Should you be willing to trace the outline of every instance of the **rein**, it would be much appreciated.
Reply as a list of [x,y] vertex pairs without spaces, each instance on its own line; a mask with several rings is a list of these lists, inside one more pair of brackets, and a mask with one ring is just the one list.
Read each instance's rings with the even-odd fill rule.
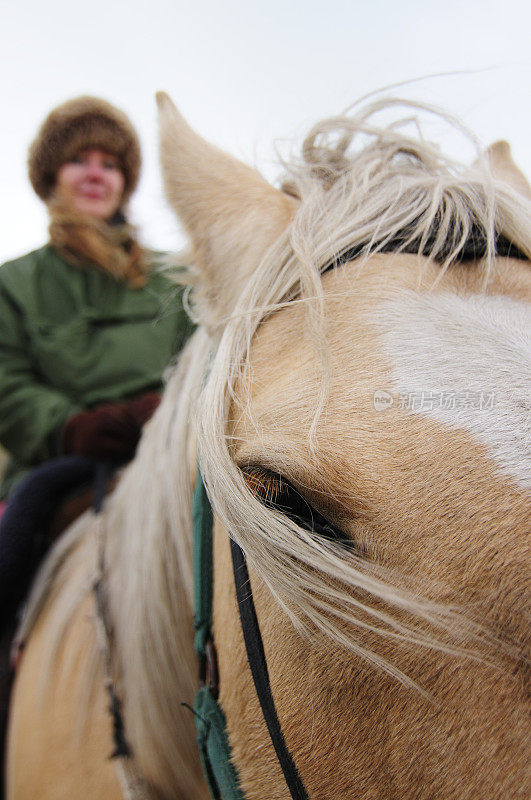
[[[213,512],[201,475],[198,471],[193,510],[194,535],[195,635],[194,644],[199,661],[199,674],[201,686],[196,695],[193,709],[196,725],[200,755],[206,780],[213,800],[245,800],[237,772],[232,762],[224,714],[218,702],[219,682],[216,651],[212,629],[213,575]],[[257,619],[245,556],[240,547],[231,539],[231,550],[236,593],[243,635],[252,676],[264,718],[292,800],[308,800],[308,796],[286,743],[278,718],[271,689],[263,644]],[[112,674],[111,651],[111,634],[107,612],[104,583],[105,573],[105,530],[103,509],[108,473],[107,465],[102,464],[98,469],[95,480],[94,510],[97,526],[98,566],[93,586],[105,686],[110,698],[109,711],[113,720],[114,750],[110,757],[117,759],[125,800],[148,800],[145,783],[135,770],[131,749],[126,739],[120,700],[116,692]]]
[[[214,800],[245,800],[239,785],[239,779],[231,760],[224,714],[217,701],[219,689],[216,654],[212,631],[213,559],[213,516],[210,502],[199,470],[194,500],[194,573],[196,606],[195,625],[195,646],[198,653],[202,686],[196,696],[195,711],[201,757],[208,784]],[[245,555],[237,543],[231,539],[231,551],[236,592],[241,624],[249,665],[265,722],[292,800],[308,800],[308,795],[287,746],[277,714],[271,689],[263,644],[255,609]]]

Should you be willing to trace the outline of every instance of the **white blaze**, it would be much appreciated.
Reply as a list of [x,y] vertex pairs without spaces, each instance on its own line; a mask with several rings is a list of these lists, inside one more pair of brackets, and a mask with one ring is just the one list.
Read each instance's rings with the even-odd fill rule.
[[422,414],[450,426],[464,428],[486,446],[499,469],[523,487],[531,489],[531,309],[527,304],[502,296],[478,296],[461,297],[450,294],[417,295],[411,291],[381,305],[379,315],[387,355],[393,367],[394,393],[397,402],[411,413]]

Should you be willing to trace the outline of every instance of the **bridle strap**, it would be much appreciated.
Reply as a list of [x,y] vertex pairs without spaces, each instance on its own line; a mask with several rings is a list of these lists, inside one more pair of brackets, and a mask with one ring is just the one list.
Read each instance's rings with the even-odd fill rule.
[[236,592],[242,630],[249,664],[255,688],[269,733],[289,790],[293,800],[308,800],[308,795],[286,743],[276,711],[271,689],[263,644],[254,604],[251,585],[244,553],[237,543],[231,539],[231,551]]
[[96,620],[105,679],[105,687],[109,695],[110,704],[108,709],[112,717],[114,748],[110,758],[130,758],[132,754],[131,749],[125,735],[125,728],[122,713],[122,704],[117,694],[113,678],[111,651],[111,631],[105,594],[104,580],[106,575],[105,554],[105,545],[106,535],[103,512],[108,483],[113,470],[112,465],[107,462],[97,462],[94,475],[94,488],[93,511],[95,516],[98,558],[98,568],[93,584],[93,588],[96,607]]
[[108,708],[113,724],[114,750],[110,756],[111,760],[116,758],[118,774],[124,800],[150,800],[146,782],[138,773],[131,749],[126,737],[121,702],[116,691],[113,675],[111,649],[111,632],[104,586],[105,572],[105,544],[106,534],[103,510],[109,481],[114,469],[112,464],[100,461],[96,466],[94,476],[94,492],[93,509],[95,517],[95,528],[98,559],[97,573],[94,580],[93,587],[96,606],[96,624],[105,685],[110,701]]
[[[392,238],[375,248],[373,254],[382,253],[402,253],[429,257],[437,235],[435,227],[425,240],[420,238],[409,240],[410,231],[407,227]],[[477,224],[473,224],[466,241],[461,248],[455,258],[455,262],[471,262],[485,258],[487,251],[487,237],[485,231]],[[320,271],[323,274],[355,259],[367,252],[367,243],[360,243],[342,252],[322,267]],[[519,247],[502,234],[496,233],[494,243],[496,256],[505,257],[521,260],[529,260]],[[450,255],[453,245],[451,241],[443,247],[436,260],[441,262]]]

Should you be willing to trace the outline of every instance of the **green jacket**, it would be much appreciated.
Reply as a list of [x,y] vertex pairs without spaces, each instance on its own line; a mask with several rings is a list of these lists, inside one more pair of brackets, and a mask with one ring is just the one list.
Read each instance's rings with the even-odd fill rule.
[[60,431],[67,418],[81,409],[139,394],[147,390],[160,388],[163,371],[191,334],[193,327],[182,306],[182,290],[154,266],[144,288],[132,288],[90,265],[85,270],[70,266],[49,244],[0,267],[0,443],[10,452],[11,460],[0,493],[4,497],[27,469],[59,454]]

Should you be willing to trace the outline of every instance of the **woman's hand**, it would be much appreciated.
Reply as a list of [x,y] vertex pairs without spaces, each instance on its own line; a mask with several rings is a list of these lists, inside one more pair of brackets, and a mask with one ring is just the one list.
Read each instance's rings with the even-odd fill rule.
[[133,416],[138,424],[142,427],[151,417],[160,403],[161,396],[158,392],[153,391],[147,392],[127,402],[127,407],[129,411]]
[[128,461],[133,457],[140,437],[141,427],[128,409],[127,403],[115,403],[103,404],[90,410],[77,413],[68,419],[63,428],[62,435],[62,449],[65,454],[73,454],[117,461]]
[[63,428],[62,435],[62,451],[66,454],[73,454],[117,461],[127,461],[133,458],[140,438],[142,427],[151,416],[160,402],[160,395],[156,392],[148,392],[128,401],[102,404],[92,409],[77,413],[68,419]]

